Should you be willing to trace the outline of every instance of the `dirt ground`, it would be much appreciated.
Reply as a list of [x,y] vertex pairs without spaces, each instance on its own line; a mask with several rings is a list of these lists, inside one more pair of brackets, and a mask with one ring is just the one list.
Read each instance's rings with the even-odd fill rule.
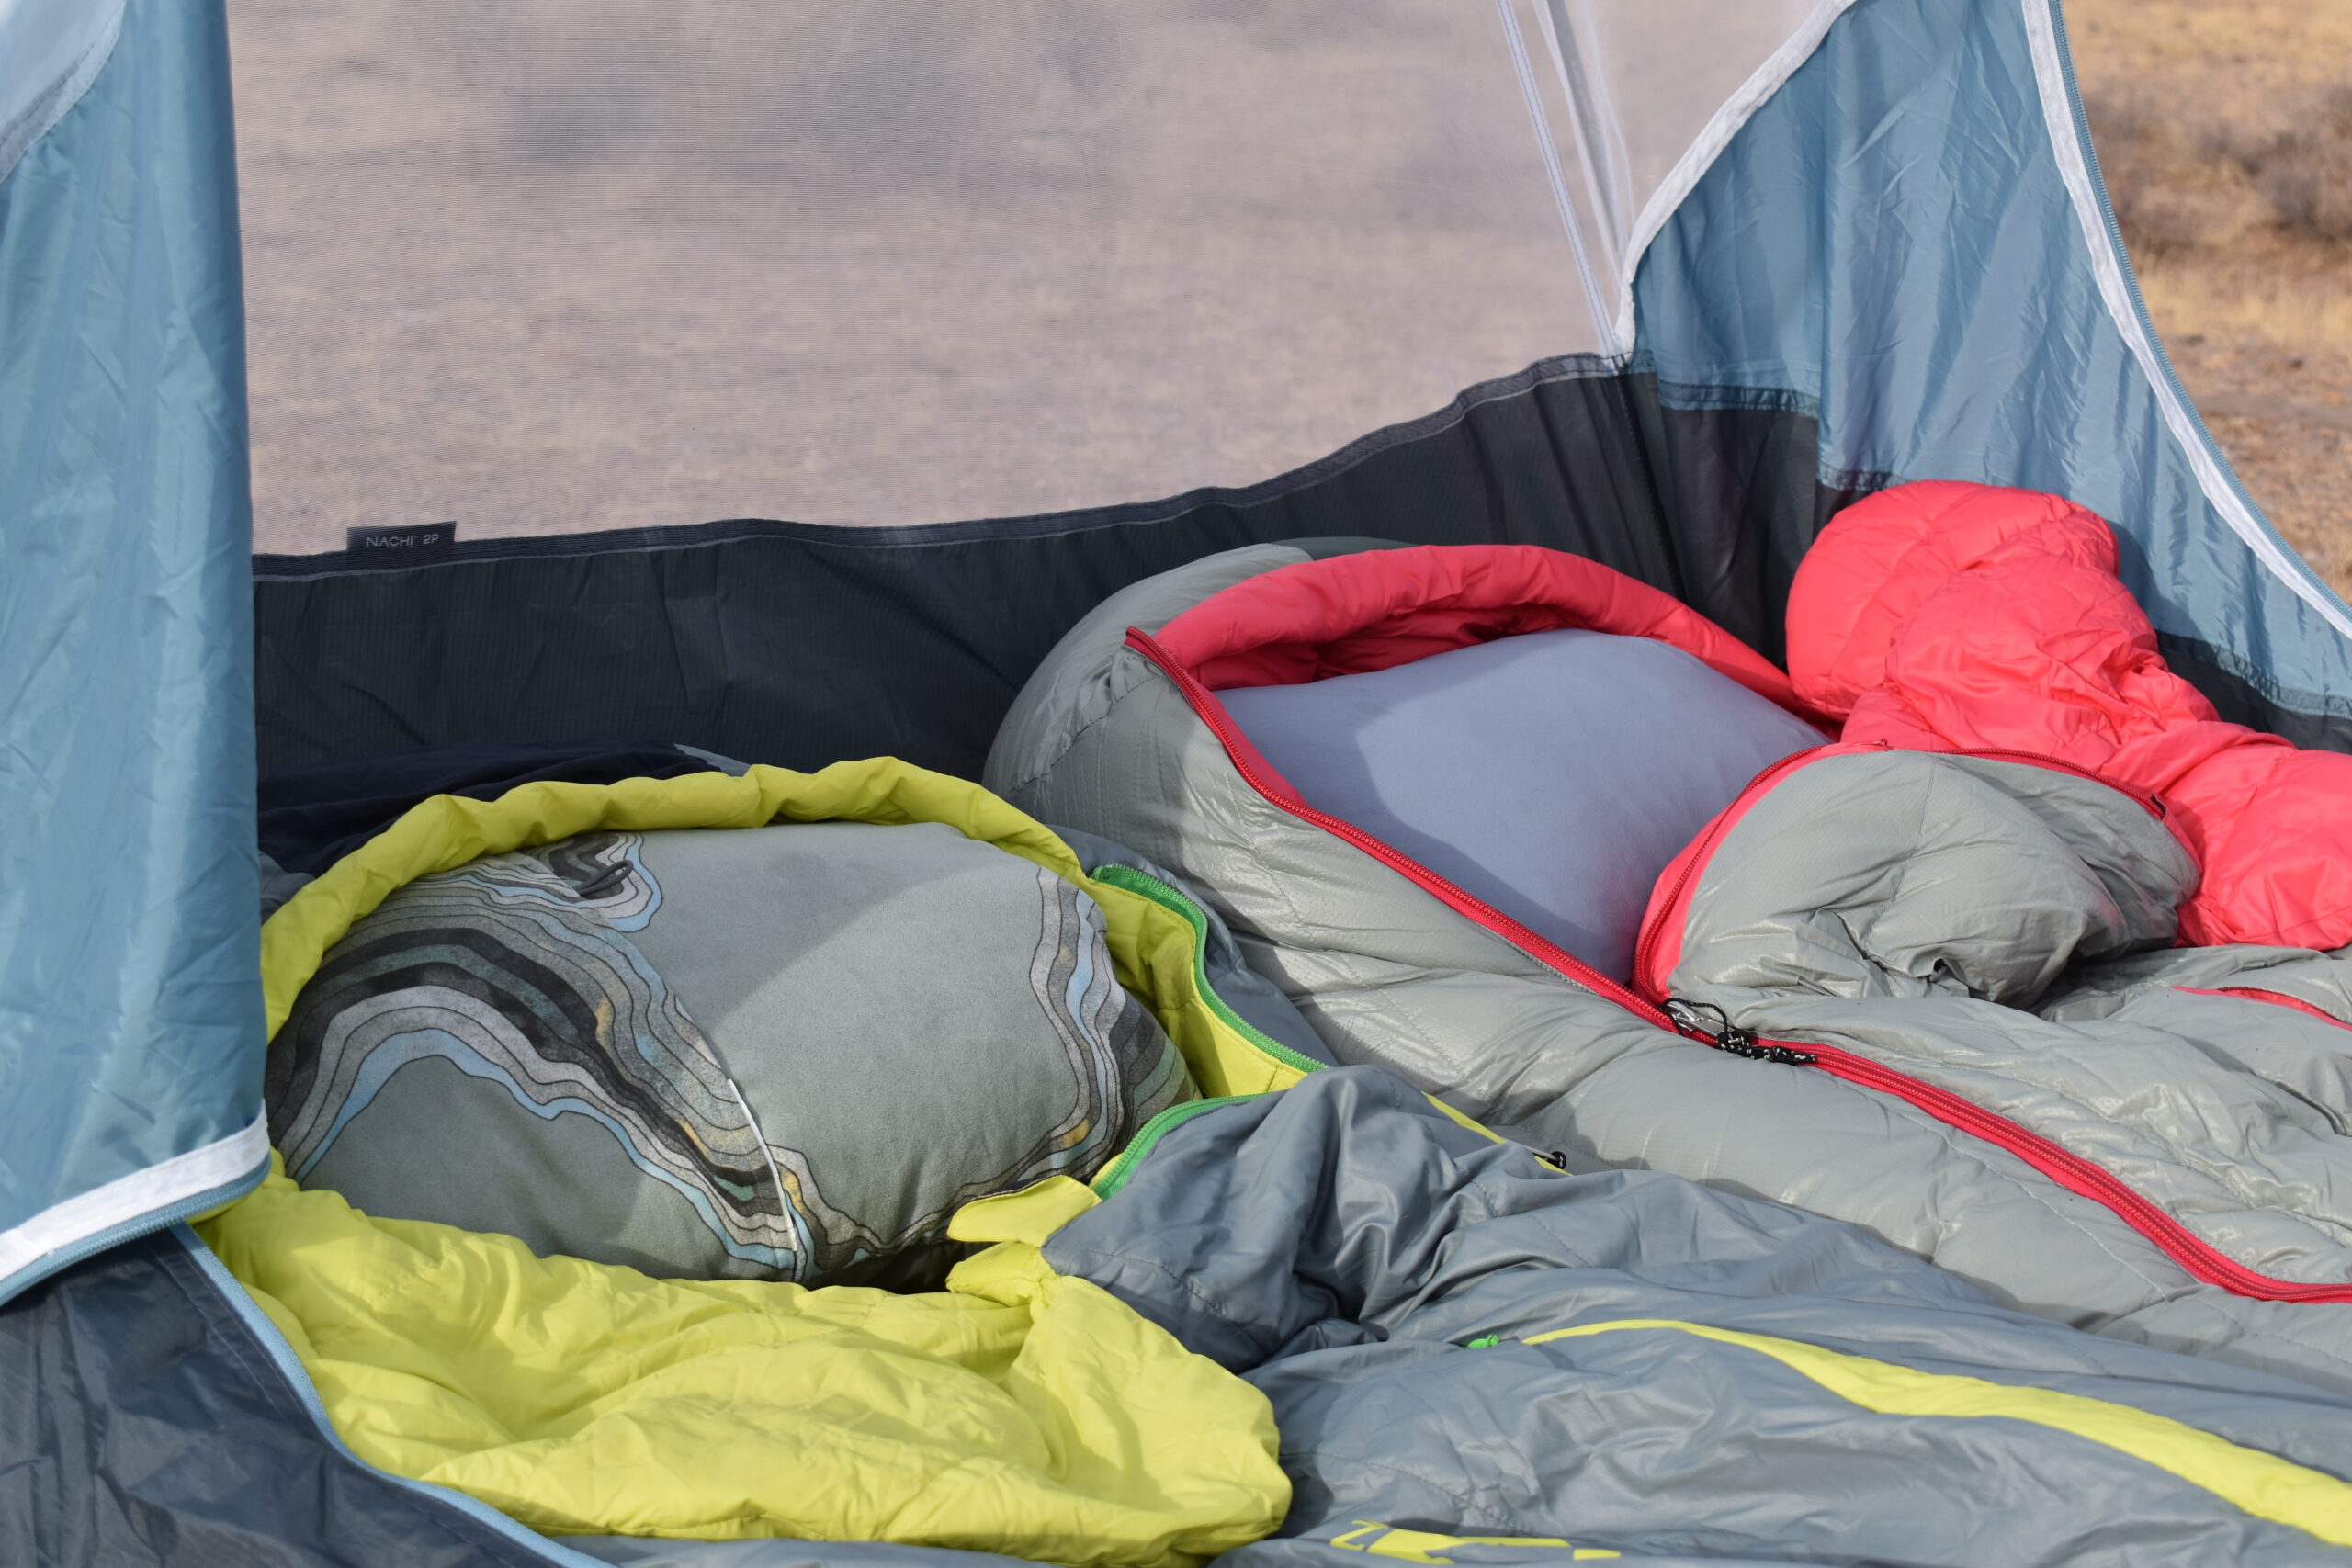
[[457,520],[461,539],[767,516],[825,524],[917,524],[1114,504],[1271,478],[1547,355],[1595,346],[1492,2],[1169,0],[1116,7],[1084,0],[898,0],[857,8],[815,0],[231,0],[251,356],[257,544],[272,552],[340,549],[346,525]]
[[[339,548],[346,525],[457,519],[466,538],[763,516],[834,523],[915,523],[1106,504],[1271,477],[1548,353],[1593,347],[1489,5],[1433,8],[1332,0],[1329,23],[1287,37],[1245,0],[1156,0],[1147,22],[1090,28],[1084,4],[1049,29],[938,25],[941,0],[899,0],[810,58],[802,0],[232,0],[251,356],[257,547],[285,552]],[[2066,0],[2098,143],[2152,310],[2186,383],[2248,486],[2286,536],[2343,590],[2352,590],[2352,0]]]
[[2248,488],[2283,535],[2343,592],[2352,593],[2352,0],[2065,0],[2070,34],[2096,141],[2148,305],[2182,379]]

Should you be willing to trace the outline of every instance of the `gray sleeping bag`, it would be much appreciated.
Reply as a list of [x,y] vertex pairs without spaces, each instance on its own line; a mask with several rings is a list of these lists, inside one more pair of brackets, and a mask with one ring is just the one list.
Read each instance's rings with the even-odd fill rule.
[[[1460,697],[1422,704],[1419,736],[1389,736],[1370,714],[1366,752],[1447,760],[1460,785],[1446,815],[1426,815],[1434,789],[1348,800],[1346,769],[1303,766],[1268,697],[1188,688],[1125,632],[1150,631],[1228,586],[1272,570],[1317,570],[1306,551],[1262,546],[1197,562],[1125,591],[1076,627],[1033,677],[1001,731],[986,782],[1031,814],[1112,837],[1172,869],[1214,901],[1251,967],[1276,982],[1343,1064],[1382,1064],[1491,1128],[1581,1167],[1668,1171],[1854,1223],[1978,1284],[2007,1304],[2114,1337],[2215,1356],[2352,1393],[2352,956],[2280,949],[2173,949],[2174,912],[2197,867],[2163,822],[2132,797],[2058,768],[1905,751],[1824,752],[1779,774],[1692,864],[1687,906],[1660,926],[1648,983],[1740,1044],[1739,1029],[1790,1043],[1794,1054],[1748,1060],[1674,1032],[1648,1002],[1579,976],[1453,901],[1411,859],[1373,853],[1255,784],[1217,726],[1242,726],[1316,807],[1368,826],[1459,882],[1485,874],[1521,897],[1569,840],[1576,816],[1642,806],[1657,789],[1642,756],[1568,791],[1561,736],[1523,723]],[[1422,662],[1477,667],[1451,652]]]

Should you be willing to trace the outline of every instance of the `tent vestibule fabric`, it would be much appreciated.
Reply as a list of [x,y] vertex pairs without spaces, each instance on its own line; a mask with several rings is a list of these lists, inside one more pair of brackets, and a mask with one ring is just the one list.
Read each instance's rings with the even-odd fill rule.
[[[0,821],[0,1297],[114,1239],[217,1203],[261,1179],[268,1149],[259,1112],[250,604],[240,278],[224,29],[217,6],[149,3],[120,6],[120,33],[102,70],[89,64],[116,29],[107,6],[0,6],[0,107],[51,121],[0,181],[0,503],[9,559],[0,580],[0,784],[11,807]],[[48,61],[59,74],[48,93],[28,89],[20,74]]]

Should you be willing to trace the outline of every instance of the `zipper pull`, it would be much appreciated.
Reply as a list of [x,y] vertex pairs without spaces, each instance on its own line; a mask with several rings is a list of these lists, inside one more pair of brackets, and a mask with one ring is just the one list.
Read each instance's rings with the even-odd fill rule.
[[[1711,1005],[1692,1002],[1683,998],[1669,997],[1662,1002],[1661,1009],[1679,1034],[1711,1044],[1722,1029],[1729,1027],[1729,1021],[1721,1010]],[[1702,1013],[1713,1014],[1714,1028],[1709,1029]]]
[[1817,1060],[1816,1055],[1776,1043],[1762,1043],[1753,1032],[1733,1023],[1720,1007],[1670,997],[1660,1006],[1678,1033],[1743,1059],[1761,1060],[1782,1066],[1813,1066]]

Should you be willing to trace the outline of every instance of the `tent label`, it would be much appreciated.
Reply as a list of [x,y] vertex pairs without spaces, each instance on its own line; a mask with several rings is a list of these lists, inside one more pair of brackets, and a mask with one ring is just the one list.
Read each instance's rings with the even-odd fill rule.
[[354,557],[411,560],[445,554],[455,542],[456,522],[448,521],[429,525],[373,527],[353,527],[346,529],[346,553]]

